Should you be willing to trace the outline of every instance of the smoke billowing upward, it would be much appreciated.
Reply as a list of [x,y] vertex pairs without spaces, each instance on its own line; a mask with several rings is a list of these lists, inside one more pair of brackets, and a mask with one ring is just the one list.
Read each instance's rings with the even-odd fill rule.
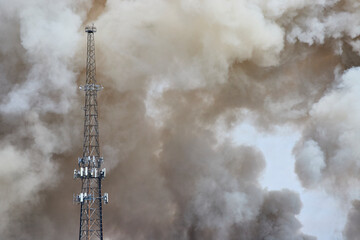
[[[75,89],[84,80],[85,48],[84,25],[94,21],[99,30],[96,34],[97,78],[106,89],[100,94],[100,135],[103,155],[110,173],[104,186],[111,196],[111,204],[104,209],[105,236],[110,239],[167,239],[190,240],[196,239],[253,240],[271,239],[284,240],[312,240],[317,238],[302,233],[298,216],[302,207],[299,195],[289,190],[268,191],[258,183],[266,164],[263,154],[253,146],[237,146],[230,140],[219,139],[214,127],[221,123],[229,128],[249,118],[260,131],[270,131],[276,126],[290,125],[303,133],[294,149],[295,170],[303,186],[310,189],[321,188],[347,199],[357,190],[359,168],[358,157],[360,110],[358,106],[360,73],[358,68],[360,47],[360,3],[350,0],[314,1],[216,0],[90,1],[0,0],[0,77],[2,85],[0,92],[0,151],[2,167],[0,171],[0,234],[5,239],[71,239],[77,235],[78,211],[71,203],[72,194],[79,190],[71,175],[82,146],[82,95]],[[357,239],[358,207],[355,201],[344,230],[344,239]]]

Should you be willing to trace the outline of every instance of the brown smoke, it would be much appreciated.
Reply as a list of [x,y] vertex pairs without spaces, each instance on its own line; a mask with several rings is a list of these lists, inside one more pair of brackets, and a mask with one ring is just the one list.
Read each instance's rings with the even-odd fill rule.
[[[0,176],[0,235],[5,239],[76,239],[78,228],[78,207],[71,204],[72,195],[81,187],[71,178],[82,144],[82,94],[75,89],[84,81],[85,41],[84,25],[94,21],[99,30],[96,34],[97,78],[106,89],[99,95],[100,113],[100,135],[105,164],[110,170],[103,189],[110,193],[110,204],[104,208],[105,237],[109,239],[170,239],[185,240],[202,239],[257,240],[266,239],[289,240],[310,240],[317,238],[301,233],[301,224],[296,218],[302,207],[299,195],[289,190],[271,191],[262,188],[258,180],[266,166],[262,152],[251,146],[236,146],[230,140],[220,141],[213,127],[223,120],[229,129],[244,119],[252,119],[260,130],[268,131],[279,125],[289,124],[304,132],[294,151],[296,162],[295,168],[303,187],[335,189],[343,195],[349,195],[358,179],[357,146],[359,129],[357,68],[360,50],[359,5],[356,1],[279,1],[275,0],[235,1],[208,0],[144,1],[90,1],[0,0],[0,76],[2,84],[0,91],[0,148],[2,168]],[[345,239],[355,239],[354,227],[359,222],[353,205],[344,234]]]

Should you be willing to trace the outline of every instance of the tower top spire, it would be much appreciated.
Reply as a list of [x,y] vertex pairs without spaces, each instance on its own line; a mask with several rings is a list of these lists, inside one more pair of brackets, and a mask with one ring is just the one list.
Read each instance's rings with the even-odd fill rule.
[[94,27],[94,23],[92,23],[92,24],[85,27],[85,32],[90,33],[95,33],[97,30],[95,26]]

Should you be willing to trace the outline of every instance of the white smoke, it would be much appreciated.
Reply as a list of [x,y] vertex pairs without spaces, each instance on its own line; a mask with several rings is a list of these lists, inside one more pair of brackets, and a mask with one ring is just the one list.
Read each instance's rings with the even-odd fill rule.
[[59,164],[54,161],[54,155],[63,153],[72,148],[71,133],[67,125],[70,119],[64,121],[62,114],[68,113],[76,96],[75,83],[77,76],[74,66],[74,58],[81,36],[78,31],[82,23],[82,17],[70,8],[77,6],[70,1],[53,2],[49,5],[48,1],[35,0],[33,1],[0,1],[0,28],[3,33],[0,38],[1,43],[0,52],[0,67],[2,88],[0,101],[1,123],[1,129],[0,152],[2,157],[1,184],[1,210],[2,220],[0,226],[1,235],[5,239],[31,239],[29,233],[25,231],[17,233],[13,230],[21,226],[21,221],[26,213],[32,215],[35,207],[43,200],[40,193],[49,189],[58,184],[59,174]]
[[325,167],[324,158],[324,154],[319,147],[318,143],[312,140],[308,140],[301,146],[300,151],[295,153],[297,157],[296,168],[295,168],[304,186],[309,187],[316,186],[320,181],[322,177],[322,172]]
[[359,128],[357,123],[360,119],[359,108],[357,104],[360,85],[358,80],[360,76],[360,68],[352,68],[345,73],[336,88],[323,97],[319,102],[314,105],[310,113],[310,117],[309,122],[303,133],[303,138],[295,153],[297,160],[297,172],[304,185],[315,185],[322,183],[331,187],[335,186],[343,190],[351,188],[354,191],[354,183],[358,181],[358,177],[359,167],[357,161],[357,157],[360,153],[357,144],[359,140]]

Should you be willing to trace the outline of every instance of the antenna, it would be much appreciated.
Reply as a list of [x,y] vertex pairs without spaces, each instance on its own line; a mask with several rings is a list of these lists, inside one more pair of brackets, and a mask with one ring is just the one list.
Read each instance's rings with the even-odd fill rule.
[[73,197],[74,202],[80,205],[80,219],[79,240],[83,240],[98,239],[103,240],[102,207],[103,200],[107,205],[109,197],[107,192],[102,195],[102,179],[104,179],[106,174],[106,168],[100,170],[104,159],[100,157],[99,134],[98,113],[97,96],[97,92],[104,88],[96,83],[96,77],[95,46],[94,34],[97,30],[95,25],[84,27],[87,34],[87,52],[86,75],[86,85],[78,87],[85,92],[85,105],[83,109],[85,110],[84,127],[83,156],[78,158],[78,162],[79,170],[74,169],[74,179],[81,179],[81,192]]

